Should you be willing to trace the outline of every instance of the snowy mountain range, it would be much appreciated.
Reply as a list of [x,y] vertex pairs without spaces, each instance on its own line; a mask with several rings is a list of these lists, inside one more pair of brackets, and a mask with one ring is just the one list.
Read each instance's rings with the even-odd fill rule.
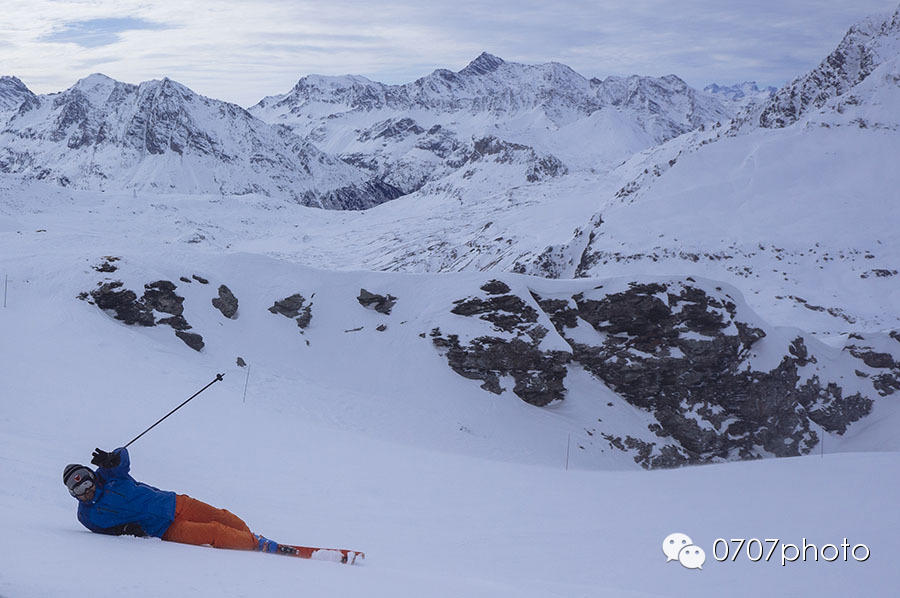
[[168,79],[129,85],[96,74],[57,94],[34,96],[17,78],[5,77],[0,84],[6,122],[1,135],[0,171],[87,189],[134,189],[140,191],[239,195],[257,193],[321,207],[352,209],[371,207],[454,173],[478,170],[482,163],[507,165],[515,182],[536,183],[581,168],[602,169],[640,150],[681,134],[704,123],[726,119],[733,114],[716,99],[691,88],[674,75],[657,79],[643,77],[587,79],[558,63],[532,66],[506,62],[485,52],[458,73],[442,69],[407,85],[384,85],[358,76],[302,78],[290,93],[265,98],[247,112],[234,105],[205,98]]
[[256,193],[282,197],[302,204],[343,209],[361,209],[398,196],[398,191],[327,155],[283,129],[264,125],[238,106],[200,96],[168,78],[130,86],[101,75],[91,75],[64,92],[36,97],[13,79],[3,81],[7,106],[20,97],[25,97],[0,131],[0,171],[30,179],[49,180],[63,186],[97,190],[128,189],[165,193],[240,194]]
[[777,88],[770,86],[760,89],[755,81],[747,81],[739,84],[729,85],[720,85],[713,83],[703,88],[703,91],[719,98],[723,101],[727,101],[736,105],[741,109],[745,109],[749,104],[761,103],[770,99],[778,90]]
[[[287,125],[323,149],[365,169],[409,193],[460,170],[478,160],[519,166],[518,183],[535,182],[579,169],[606,169],[634,152],[659,143],[704,124],[728,119],[733,113],[715,98],[692,89],[676,76],[587,79],[563,64],[522,65],[483,53],[457,73],[442,69],[406,85],[385,85],[360,77],[305,76],[286,94],[266,97],[249,111],[268,122]],[[503,157],[493,159],[481,149],[486,145],[506,148]]]

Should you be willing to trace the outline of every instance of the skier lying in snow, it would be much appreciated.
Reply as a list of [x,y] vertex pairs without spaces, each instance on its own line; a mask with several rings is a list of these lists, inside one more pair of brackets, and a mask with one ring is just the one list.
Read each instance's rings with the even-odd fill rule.
[[136,481],[129,475],[130,461],[127,449],[119,448],[111,453],[95,449],[91,463],[98,466],[96,473],[84,465],[70,464],[64,469],[63,482],[78,501],[78,520],[92,532],[114,535],[155,536],[167,541],[198,545],[210,544],[214,547],[294,554],[293,547],[278,544],[260,535],[253,534],[244,521],[227,510],[219,509],[185,495],[159,489]]

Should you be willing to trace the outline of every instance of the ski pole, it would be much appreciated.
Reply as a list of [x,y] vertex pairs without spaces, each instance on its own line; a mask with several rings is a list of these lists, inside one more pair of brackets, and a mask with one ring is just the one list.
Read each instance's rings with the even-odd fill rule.
[[148,428],[125,445],[126,448],[152,429],[171,415],[205,390],[214,383],[223,380],[224,373],[216,374],[216,378],[195,393]]

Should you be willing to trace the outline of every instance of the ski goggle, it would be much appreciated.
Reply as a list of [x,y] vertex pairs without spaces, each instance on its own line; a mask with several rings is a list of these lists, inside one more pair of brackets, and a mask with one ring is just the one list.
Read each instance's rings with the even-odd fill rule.
[[86,472],[88,470],[81,470],[85,472],[76,472],[66,484],[72,497],[80,498],[92,488],[94,488],[95,484],[93,476]]

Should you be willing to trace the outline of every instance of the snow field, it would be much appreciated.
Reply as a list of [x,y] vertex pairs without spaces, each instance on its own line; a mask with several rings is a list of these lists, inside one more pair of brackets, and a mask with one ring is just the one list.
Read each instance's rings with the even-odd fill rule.
[[[651,472],[622,470],[628,461],[591,462],[608,470],[585,470],[578,451],[565,471],[565,434],[584,417],[585,404],[565,402],[559,409],[539,410],[506,394],[494,400],[446,368],[425,339],[417,350],[404,349],[423,323],[447,307],[426,302],[471,273],[446,277],[313,271],[251,255],[218,256],[201,250],[171,251],[156,238],[142,240],[138,231],[114,241],[78,230],[85,222],[45,233],[24,232],[21,217],[4,220],[0,266],[12,280],[7,308],[0,308],[3,408],[0,412],[0,459],[5,481],[0,487],[0,596],[54,596],[70,593],[72,581],[91,576],[90,593],[99,596],[189,595],[238,596],[298,592],[311,596],[655,596],[860,595],[887,595],[899,580],[892,562],[900,516],[896,512],[900,458],[896,452],[839,454]],[[75,504],[60,482],[64,464],[88,460],[92,448],[123,444],[221,372],[227,376],[131,447],[134,476],[142,481],[189,494],[239,514],[257,531],[284,542],[364,550],[369,558],[360,568],[88,533],[75,519]],[[209,343],[204,353],[194,353],[166,329],[126,327],[74,296],[100,276],[88,267],[109,247],[124,255],[120,273],[130,288],[172,271],[212,273],[209,287],[185,283],[186,317]],[[717,538],[779,538],[785,543],[865,543],[872,552],[867,562],[725,562],[713,560],[713,541]],[[311,292],[315,289],[313,325],[301,336],[294,323],[257,307],[290,291]],[[689,534],[708,554],[701,572],[665,560],[660,542],[675,530]],[[228,283],[245,306],[236,322],[225,321],[214,309],[199,310],[220,282]],[[359,286],[401,297],[390,319],[354,305]],[[251,367],[245,402],[246,370],[233,365],[237,347]],[[382,320],[390,323],[383,336],[371,329]],[[358,333],[332,332],[363,325]],[[886,441],[894,427],[882,426]]]

